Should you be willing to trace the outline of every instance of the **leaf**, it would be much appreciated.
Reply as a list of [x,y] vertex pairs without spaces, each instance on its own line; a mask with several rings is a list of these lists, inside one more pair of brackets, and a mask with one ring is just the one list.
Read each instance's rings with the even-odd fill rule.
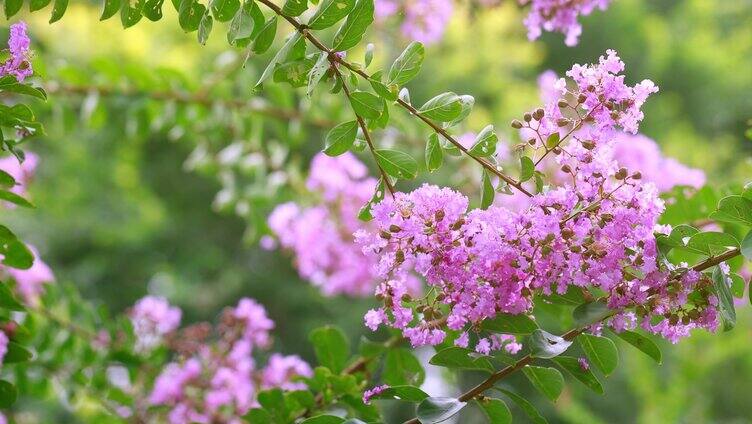
[[481,370],[493,373],[495,369],[488,358],[483,356],[472,358],[473,352],[464,348],[452,346],[438,352],[430,359],[429,363],[433,365],[440,366],[452,369],[464,369]]
[[554,132],[548,137],[545,144],[548,149],[552,149],[556,147],[560,144],[560,135],[558,132]]
[[300,15],[307,10],[307,0],[287,0],[284,5],[282,9],[283,14],[289,17],[296,17]]
[[388,350],[385,360],[382,378],[386,384],[391,386],[410,385],[414,385],[418,386],[423,383],[425,376],[425,371],[421,365],[420,361],[416,358],[410,350],[403,348],[393,348]]
[[231,20],[236,14],[241,7],[240,0],[212,0],[210,3],[210,8],[213,15],[219,22],[226,22]]
[[272,75],[275,66],[279,63],[285,60],[295,44],[301,39],[301,35],[299,31],[295,31],[287,40],[281,49],[277,53],[262,74],[256,85],[256,87],[260,86],[264,82]]
[[[38,11],[44,8],[49,4],[51,0],[30,0],[29,4],[29,8],[30,12],[33,12]],[[116,10],[120,6],[116,7],[115,11],[118,11]]]
[[263,54],[269,49],[273,42],[277,29],[277,16],[275,15],[268,20],[262,28],[254,41],[252,48],[252,51],[257,54]]
[[25,307],[16,299],[8,287],[5,283],[0,283],[0,307],[11,310],[16,311],[24,311]]
[[469,149],[469,153],[474,156],[486,157],[491,156],[495,153],[498,140],[498,138],[494,130],[493,125],[488,125],[479,132],[475,139],[473,146]]
[[490,175],[486,169],[483,169],[482,174],[482,186],[480,207],[484,210],[491,206],[493,202],[495,195],[495,190],[491,180]]
[[377,395],[372,398],[375,399],[391,399],[402,400],[412,402],[420,402],[428,397],[428,394],[427,394],[417,387],[408,385],[401,385],[399,386],[393,386],[389,387]]
[[4,188],[9,189],[15,186],[16,184],[15,178],[11,175],[9,174],[5,171],[0,169],[0,187]]
[[531,356],[539,358],[550,359],[563,353],[571,346],[572,342],[564,339],[564,338],[554,335],[540,329],[535,329],[529,338],[529,346],[531,350]]
[[548,424],[547,420],[543,417],[531,403],[524,398],[510,391],[504,389],[498,388],[494,388],[498,391],[506,395],[520,407],[532,421],[536,424]]
[[329,131],[326,137],[326,146],[324,150],[324,153],[330,156],[337,156],[346,152],[351,148],[357,135],[358,125],[357,121],[353,120],[337,125]]
[[564,356],[560,356],[553,359],[553,361],[587,387],[595,392],[599,394],[604,394],[604,390],[600,382],[593,372],[589,369],[584,369],[581,367],[578,359],[573,357]]
[[31,352],[24,347],[12,341],[9,341],[7,347],[7,351],[2,361],[7,364],[11,363],[28,362],[33,356]]
[[367,29],[374,20],[374,0],[358,0],[345,22],[338,30],[334,37],[333,46],[333,51],[345,51],[356,46],[361,40]]
[[738,195],[732,195],[721,199],[718,205],[718,209],[710,215],[710,218],[717,221],[746,225],[744,226],[752,226],[752,200]]
[[213,26],[213,17],[207,13],[203,15],[200,23],[197,36],[199,44],[205,45]]
[[57,21],[62,18],[67,8],[68,4],[68,0],[55,0],[53,6],[51,16],[49,22],[51,24]]
[[387,174],[397,178],[408,179],[414,178],[417,174],[417,163],[412,157],[405,153],[400,151],[387,149],[379,149],[374,151],[374,154],[379,165]]
[[313,16],[308,23],[309,27],[314,30],[319,30],[328,28],[347,16],[353,9],[355,5],[355,0],[323,0],[321,4]]
[[446,127],[451,127],[460,123],[466,119],[472,111],[475,101],[474,97],[470,95],[460,95],[459,99],[461,106],[461,111],[459,115],[454,119],[446,124]]
[[587,302],[577,306],[572,313],[575,323],[579,326],[585,326],[593,324],[609,316],[612,312],[605,302],[600,300],[589,302]]
[[6,201],[14,204],[20,206],[30,208],[34,208],[34,205],[22,197],[15,193],[8,191],[0,189],[0,200]]
[[658,364],[662,364],[662,353],[659,347],[650,339],[636,332],[626,330],[621,332],[614,332],[617,336],[649,356],[655,360]]
[[46,92],[41,88],[32,86],[27,84],[18,83],[13,76],[7,76],[0,79],[0,90],[12,92],[37,98],[45,101],[47,98]]
[[725,276],[718,266],[714,268],[712,275],[713,287],[719,302],[718,307],[723,323],[724,331],[729,331],[736,325],[736,315],[733,297]]
[[521,165],[521,169],[520,182],[524,182],[529,180],[533,177],[535,169],[534,163],[530,157],[526,156],[522,156],[520,159]]
[[25,270],[30,268],[32,266],[34,259],[32,252],[27,248],[25,244],[18,240],[13,240],[8,243],[1,252],[4,256],[2,263],[13,268]]
[[548,367],[542,367],[527,365],[523,368],[523,372],[537,390],[553,402],[557,400],[563,389],[564,383],[563,377],[559,371],[554,368]]
[[391,67],[388,74],[388,85],[395,84],[399,86],[403,85],[411,80],[419,73],[425,54],[425,50],[422,44],[418,42],[411,42],[394,62]]
[[140,21],[142,17],[143,0],[136,0],[132,7],[130,1],[125,1],[121,3],[120,16],[121,23],[124,28],[128,28],[134,25]]
[[376,119],[381,115],[383,108],[383,103],[379,97],[371,93],[363,91],[353,91],[350,96],[350,102],[354,111],[358,116],[369,119]]
[[611,374],[616,368],[619,362],[618,355],[618,351],[613,341],[606,337],[583,333],[578,336],[577,340],[590,361],[590,363],[594,365],[607,376]]
[[195,0],[182,0],[180,4],[179,15],[179,23],[182,29],[186,32],[192,32],[197,30],[201,20],[206,11],[206,7],[202,4]]
[[383,178],[380,178],[373,195],[369,201],[359,210],[358,215],[358,219],[365,221],[369,221],[373,218],[371,214],[371,207],[375,204],[379,203],[384,198],[385,192],[384,186],[384,182]]
[[342,418],[337,416],[329,415],[321,415],[313,417],[304,420],[301,424],[340,424],[346,421]]
[[313,345],[318,362],[322,365],[330,369],[335,373],[339,373],[343,370],[349,356],[349,344],[341,330],[328,326],[315,329],[310,334],[309,339]]
[[426,147],[425,156],[427,170],[430,172],[434,172],[440,168],[443,162],[443,153],[438,137],[437,133],[432,133],[429,137]]
[[330,65],[327,53],[321,52],[316,62],[309,73],[308,84],[306,94],[310,98],[315,88],[319,83],[329,69]]
[[686,249],[691,251],[709,256],[713,256],[725,252],[729,248],[739,247],[740,245],[737,239],[732,235],[728,233],[716,232],[701,232],[692,236],[687,243]]
[[4,0],[4,11],[7,19],[9,19],[17,13],[19,12],[23,4],[23,0]]
[[371,86],[378,95],[386,100],[393,101],[397,99],[397,95],[381,82],[373,78],[372,77],[369,81]]
[[522,314],[513,315],[511,314],[499,313],[492,319],[487,319],[481,322],[481,327],[483,330],[501,333],[522,335],[529,334],[539,329],[538,326],[529,316]]
[[418,405],[416,413],[418,418],[422,424],[430,424],[439,423],[447,420],[458,413],[462,409],[466,406],[466,402],[462,402],[457,399],[449,397],[429,397],[424,400]]
[[749,231],[743,240],[741,244],[741,252],[744,257],[748,260],[752,261],[752,230]]
[[164,0],[146,0],[141,11],[144,16],[151,21],[159,21],[163,17],[162,8]]
[[477,401],[477,402],[489,420],[490,424],[508,424],[512,423],[512,416],[510,411],[505,402],[500,399],[490,398],[486,398]]
[[6,409],[11,407],[15,402],[17,398],[17,389],[9,382],[4,380],[0,380],[0,408]]
[[252,15],[252,2],[245,2],[242,7],[237,10],[230,23],[227,35],[227,39],[230,44],[233,45],[237,44],[241,40],[246,39],[252,36],[255,25],[255,22]]
[[452,92],[446,92],[436,96],[429,100],[422,106],[419,109],[420,114],[428,118],[442,122],[450,121],[459,116],[462,111],[462,106],[458,95]]

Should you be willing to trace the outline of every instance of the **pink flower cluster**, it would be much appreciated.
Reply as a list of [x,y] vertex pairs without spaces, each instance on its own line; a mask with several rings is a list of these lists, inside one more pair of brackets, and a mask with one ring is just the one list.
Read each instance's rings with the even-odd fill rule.
[[596,9],[605,10],[608,6],[611,0],[518,0],[523,5],[530,5],[530,11],[524,22],[528,29],[528,39],[534,40],[540,37],[543,30],[551,32],[562,32],[565,36],[565,44],[569,46],[577,45],[582,29],[577,17],[589,15]]
[[282,247],[293,254],[295,265],[300,275],[320,288],[325,295],[335,295],[366,296],[371,294],[377,280],[373,270],[374,259],[365,257],[354,244],[352,233],[368,225],[357,218],[359,209],[369,200],[377,184],[375,179],[368,177],[368,169],[353,155],[348,153],[335,157],[330,157],[320,153],[313,158],[306,187],[314,194],[321,197],[316,206],[305,207],[293,202],[278,205],[268,219],[269,226]]
[[[533,196],[528,207],[516,212],[500,206],[467,211],[468,199],[454,190],[428,185],[386,199],[372,208],[377,231],[360,230],[355,237],[367,255],[378,258],[377,272],[384,280],[375,291],[383,306],[368,312],[364,320],[371,329],[384,323],[400,330],[415,346],[442,343],[447,329],[460,332],[460,341],[466,344],[464,332],[477,329],[479,323],[500,313],[519,314],[531,311],[534,294],[566,293],[570,286],[594,288],[609,294],[608,305],[615,310],[642,305],[637,317],[645,328],[673,340],[673,334],[684,334],[683,328],[716,328],[714,299],[705,290],[705,279],[688,272],[678,281],[668,271],[659,269],[654,231],[664,205],[654,184],[642,180],[641,174],[618,166],[609,152],[620,128],[634,133],[643,115],[639,108],[656,87],[647,80],[632,88],[623,84],[623,64],[611,50],[595,66],[576,66],[567,74],[576,82],[572,91],[567,90],[565,80],[559,81],[559,97],[512,125],[534,135],[528,143],[543,157],[552,153],[562,172],[570,176],[563,184]],[[404,279],[412,270],[425,277],[435,296],[415,301],[406,295]],[[503,347],[504,337],[496,334],[497,339],[480,337],[474,349],[482,354]],[[548,141],[555,133],[566,145]],[[689,303],[687,293],[700,293]],[[622,316],[613,325],[624,325]]]
[[136,350],[142,352],[149,352],[163,341],[164,336],[174,331],[179,327],[182,313],[178,307],[171,306],[165,298],[154,296],[146,296],[138,301],[134,305],[129,314],[137,340],[136,345]]
[[452,16],[453,10],[452,0],[376,0],[375,5],[375,14],[377,18],[382,20],[395,15],[402,16],[401,32],[404,37],[427,45],[437,42],[441,39]]
[[6,332],[0,331],[0,366],[2,366],[3,360],[7,352],[8,348],[9,339],[5,333]]
[[287,390],[305,389],[306,385],[297,379],[301,377],[312,377],[312,371],[309,365],[297,356],[285,356],[277,353],[272,354],[264,368],[258,368],[253,355],[255,350],[268,348],[271,343],[271,332],[275,323],[268,317],[265,308],[252,299],[244,298],[233,308],[227,309],[222,316],[221,324],[215,329],[219,339],[212,341],[198,340],[194,344],[187,340],[181,341],[191,347],[182,349],[183,361],[170,363],[155,381],[149,400],[152,405],[165,405],[169,407],[168,421],[172,424],[203,423],[242,423],[241,417],[251,408],[257,406],[256,397],[259,390],[277,387]]
[[36,248],[32,246],[28,246],[34,257],[34,259],[31,267],[25,270],[8,267],[0,266],[0,273],[5,273],[10,277],[14,279],[16,283],[15,289],[24,301],[31,305],[36,304],[40,296],[44,291],[44,284],[51,283],[55,281],[53,273],[49,266],[40,259],[39,253]]
[[365,391],[362,398],[363,404],[370,405],[371,398],[380,394],[391,387],[387,385],[379,385]]
[[30,40],[26,33],[26,24],[23,22],[14,23],[10,28],[10,36],[8,42],[9,57],[4,63],[0,65],[0,76],[12,75],[20,82],[29,76],[33,74],[33,72],[30,60],[31,56],[30,49]]

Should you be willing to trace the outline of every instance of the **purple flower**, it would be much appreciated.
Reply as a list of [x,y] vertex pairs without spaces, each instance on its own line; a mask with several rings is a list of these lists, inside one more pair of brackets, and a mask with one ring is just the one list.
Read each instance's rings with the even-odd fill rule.
[[24,80],[27,77],[33,74],[30,58],[30,40],[26,33],[26,24],[23,22],[19,22],[10,26],[10,36],[8,42],[8,48],[10,56],[0,68],[0,75],[13,75],[19,82]]
[[583,357],[579,357],[578,359],[578,363],[580,367],[583,371],[587,371],[590,369],[590,365],[587,359]]
[[177,329],[180,323],[182,312],[178,307],[171,306],[165,298],[154,296],[147,296],[137,301],[129,313],[137,340],[137,344],[136,349],[139,351],[148,352],[161,343],[163,336]]
[[370,405],[371,398],[380,394],[391,386],[385,385],[379,385],[365,391],[362,400],[365,405]]
[[528,39],[533,40],[539,38],[543,31],[555,31],[565,34],[565,44],[569,46],[577,45],[582,28],[577,19],[581,15],[586,16],[597,8],[604,10],[608,7],[610,0],[520,0],[520,4],[530,4],[530,12],[524,22],[528,29]]

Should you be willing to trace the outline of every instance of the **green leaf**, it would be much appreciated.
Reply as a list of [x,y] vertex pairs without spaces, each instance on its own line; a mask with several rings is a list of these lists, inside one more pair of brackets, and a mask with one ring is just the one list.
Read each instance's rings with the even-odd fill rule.
[[358,125],[357,121],[353,120],[337,125],[329,131],[326,137],[326,146],[324,150],[324,153],[330,156],[337,156],[346,152],[351,148],[357,135]]
[[559,371],[554,368],[546,367],[541,367],[528,365],[523,368],[523,372],[537,390],[553,402],[557,400],[563,389],[564,383],[563,377]]
[[505,402],[500,399],[490,398],[485,398],[477,401],[477,402],[487,417],[490,424],[508,424],[512,423],[512,416],[510,411]]
[[206,11],[206,7],[202,4],[195,0],[182,0],[180,4],[179,15],[179,23],[182,29],[186,32],[192,32],[197,30],[201,20]]
[[32,86],[27,84],[18,83],[13,76],[7,76],[0,79],[0,90],[12,92],[37,98],[45,101],[47,98],[46,92],[41,88]]
[[205,45],[213,26],[213,17],[207,13],[203,15],[200,23],[197,36],[199,44]]
[[686,249],[691,251],[709,256],[713,256],[725,252],[729,248],[735,248],[740,246],[738,240],[732,235],[728,233],[716,232],[701,232],[692,236],[687,243]]
[[383,103],[379,97],[371,93],[363,91],[353,91],[350,96],[350,100],[353,110],[358,116],[369,119],[376,119],[381,115],[383,108]]
[[371,207],[375,204],[379,203],[384,197],[385,193],[384,182],[383,178],[380,178],[373,195],[369,201],[360,209],[358,215],[358,219],[364,221],[368,221],[372,219],[371,211]]
[[553,359],[553,361],[587,387],[599,394],[604,394],[604,390],[600,382],[593,372],[589,369],[584,369],[581,367],[578,359],[573,357],[564,356],[560,356]]
[[460,123],[466,119],[472,111],[474,104],[475,100],[473,96],[467,95],[460,95],[459,99],[461,106],[461,111],[459,115],[454,119],[446,124],[446,127],[451,127]]
[[6,355],[4,356],[3,361],[5,364],[24,362],[28,362],[33,356],[31,352],[24,347],[12,341],[8,342]]
[[388,175],[398,178],[407,179],[413,179],[417,174],[417,170],[418,166],[416,161],[412,157],[405,153],[400,151],[387,149],[379,149],[374,151],[374,154],[379,165]]
[[752,230],[749,231],[743,240],[741,244],[741,252],[744,257],[748,260],[752,261]]
[[373,59],[375,47],[373,43],[368,43],[365,50],[364,57],[365,67],[367,68],[371,63]]
[[68,0],[55,0],[53,6],[51,16],[49,22],[51,24],[57,21],[63,17],[67,8],[68,4]]
[[251,1],[248,1],[243,4],[234,15],[229,25],[227,36],[228,43],[232,45],[237,45],[243,40],[248,39],[251,37],[254,31],[256,21],[254,19],[253,12],[255,4]]
[[425,376],[425,371],[418,360],[410,350],[403,348],[393,348],[388,350],[385,360],[382,378],[386,384],[391,386],[410,385],[414,385],[418,386],[423,383]]
[[213,15],[219,22],[226,22],[231,20],[236,14],[241,7],[240,0],[211,0],[210,4],[210,8]]
[[276,54],[262,74],[256,85],[256,87],[260,86],[264,82],[273,74],[274,68],[278,63],[280,63],[286,59],[288,55],[295,45],[301,38],[301,32],[295,31],[287,40],[281,49]]
[[358,0],[355,5],[352,11],[348,16],[345,22],[338,30],[334,37],[333,46],[333,51],[345,51],[358,45],[367,29],[374,20],[374,0]]
[[724,331],[729,331],[736,325],[736,315],[733,297],[730,291],[726,276],[722,272],[719,267],[715,267],[712,273],[713,286],[715,293],[718,298],[719,302],[718,308],[723,322]]
[[143,0],[136,0],[132,7],[130,1],[126,1],[122,2],[120,12],[121,23],[124,28],[128,28],[134,25],[140,21],[142,17]]
[[447,420],[455,415],[466,406],[466,402],[462,402],[455,398],[447,397],[429,397],[424,400],[418,405],[416,413],[418,418],[422,424],[430,424],[439,423]]
[[587,302],[577,306],[572,313],[575,323],[579,326],[585,326],[593,324],[609,316],[612,312],[605,302],[600,300]]
[[615,370],[618,365],[618,351],[613,341],[606,337],[583,333],[578,336],[577,340],[590,361],[590,363],[594,365],[607,376]]
[[162,7],[165,0],[146,0],[143,6],[142,13],[145,17],[151,21],[159,21],[163,16]]
[[533,423],[538,424],[547,424],[547,420],[543,417],[531,403],[524,398],[508,390],[503,389],[499,388],[494,388],[497,390],[506,395],[513,401],[526,413]]
[[389,387],[377,395],[372,398],[375,399],[393,399],[411,402],[420,402],[428,397],[428,394],[427,394],[417,387],[408,385],[402,385],[396,386]]
[[277,16],[273,15],[263,26],[253,43],[252,51],[257,54],[263,54],[269,49],[273,42],[277,29]]
[[17,13],[21,8],[23,4],[23,0],[4,0],[4,11],[7,19],[9,19]]
[[316,356],[320,364],[330,369],[335,373],[339,373],[343,370],[349,356],[349,343],[342,331],[336,328],[327,326],[316,329],[311,332],[309,339],[313,345]]
[[545,144],[548,149],[552,149],[556,147],[560,144],[560,134],[557,132],[553,132],[547,139]]
[[526,156],[522,156],[520,159],[521,165],[521,171],[520,182],[524,182],[529,180],[533,177],[535,169],[534,163],[530,157]]
[[458,95],[452,92],[446,92],[436,96],[429,100],[417,110],[425,117],[442,122],[450,121],[458,117],[462,111],[462,106]]
[[482,174],[482,186],[480,207],[484,210],[491,206],[493,202],[495,195],[495,190],[492,183],[490,175],[486,169],[483,169]]
[[425,54],[425,50],[422,44],[418,42],[411,42],[395,61],[390,68],[388,75],[388,85],[395,84],[399,86],[403,85],[411,80],[419,73]]
[[15,186],[16,184],[15,178],[13,176],[2,170],[0,170],[0,187],[4,188],[9,189]]
[[430,359],[429,363],[433,365],[454,369],[464,369],[481,370],[493,373],[495,369],[487,357],[478,355],[468,349],[452,346],[438,352]]
[[522,335],[530,334],[538,329],[538,325],[529,317],[527,315],[521,314],[514,315],[510,314],[501,313],[496,315],[493,319],[487,319],[481,322],[481,327],[483,330],[500,333]]
[[34,205],[22,197],[15,193],[8,191],[0,189],[0,200],[6,201],[14,204],[20,206],[30,208],[34,208]]
[[15,402],[17,398],[17,389],[9,382],[4,380],[0,380],[0,408],[6,409],[11,407]]
[[371,86],[378,95],[386,100],[393,101],[397,99],[397,95],[381,82],[373,78],[372,77],[369,81]]
[[6,244],[0,252],[4,255],[2,262],[5,265],[18,269],[28,269],[32,266],[34,259],[32,252],[27,248],[25,244],[18,240],[13,240]]
[[572,342],[564,339],[564,338],[554,335],[540,329],[536,329],[529,337],[529,345],[532,357],[548,359],[555,357],[563,353],[571,346]]
[[0,283],[0,307],[11,310],[18,311],[24,311],[25,307],[19,302],[16,299],[8,287],[6,283]]
[[428,172],[433,172],[440,168],[443,162],[443,153],[438,137],[437,133],[432,133],[429,137],[426,147],[425,156],[426,164]]
[[329,28],[349,14],[353,9],[355,5],[355,0],[323,0],[321,4],[307,25],[314,30],[319,30]]
[[321,415],[313,417],[304,420],[301,424],[340,424],[346,421],[342,418],[337,416],[329,415]]
[[470,154],[474,156],[486,157],[491,156],[495,153],[498,140],[498,137],[495,132],[493,125],[488,125],[480,131],[476,137],[473,145],[469,150]]
[[330,65],[327,53],[321,52],[316,62],[309,73],[308,84],[306,94],[310,98],[314,90],[329,69]]
[[621,332],[614,332],[617,336],[649,356],[655,360],[658,364],[662,364],[662,353],[659,347],[650,339],[636,332],[626,330]]
[[284,5],[282,9],[283,14],[289,17],[296,17],[300,15],[307,10],[307,0],[287,0]]
[[717,221],[746,225],[744,226],[752,226],[752,200],[738,195],[732,195],[721,199],[718,205],[718,209],[710,215],[710,218]]
[[[51,0],[30,0],[29,4],[29,8],[30,12],[33,12],[38,11],[44,8],[49,4]],[[117,10],[117,6],[115,10],[116,12]]]

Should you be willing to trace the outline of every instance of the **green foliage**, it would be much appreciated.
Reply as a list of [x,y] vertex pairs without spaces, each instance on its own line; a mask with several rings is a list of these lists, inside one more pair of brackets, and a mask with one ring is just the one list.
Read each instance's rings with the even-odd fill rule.
[[538,358],[550,359],[562,354],[571,346],[572,342],[558,336],[549,333],[541,329],[537,329],[529,336],[528,341],[529,347],[531,351],[531,356]]
[[430,397],[423,400],[417,407],[417,416],[421,423],[426,424],[433,424],[442,422],[447,420],[455,415],[466,406],[466,403],[453,398],[445,397]]

